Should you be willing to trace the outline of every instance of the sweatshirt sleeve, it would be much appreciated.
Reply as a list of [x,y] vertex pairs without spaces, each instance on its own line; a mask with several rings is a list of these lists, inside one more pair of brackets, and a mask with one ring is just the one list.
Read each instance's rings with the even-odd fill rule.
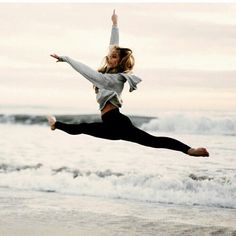
[[119,46],[119,29],[118,27],[113,25],[112,27],[110,39],[110,46],[115,46],[113,45]]
[[117,84],[124,83],[124,81],[119,78],[121,76],[118,74],[104,74],[92,69],[86,65],[71,58],[66,56],[61,56],[60,59],[61,61],[66,62],[71,65],[73,69],[74,69],[78,72],[84,77],[88,80],[94,85],[99,88],[102,88],[110,90],[116,90]]

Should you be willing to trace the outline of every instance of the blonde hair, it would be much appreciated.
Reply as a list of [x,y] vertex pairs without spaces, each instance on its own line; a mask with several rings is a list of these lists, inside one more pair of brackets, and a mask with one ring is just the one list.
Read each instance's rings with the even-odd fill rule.
[[131,49],[127,48],[122,48],[117,46],[113,46],[110,50],[117,50],[115,51],[119,54],[120,60],[118,66],[114,68],[110,69],[108,67],[108,58],[107,56],[104,58],[102,66],[98,69],[98,72],[105,73],[127,73],[131,72],[134,66],[135,62],[134,58],[132,54],[133,53]]

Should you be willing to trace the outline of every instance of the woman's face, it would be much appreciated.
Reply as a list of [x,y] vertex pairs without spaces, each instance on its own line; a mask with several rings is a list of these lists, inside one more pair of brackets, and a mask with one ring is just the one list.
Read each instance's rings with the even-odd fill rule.
[[118,53],[116,49],[114,49],[110,51],[107,57],[107,61],[109,68],[112,68],[110,69],[117,67],[119,63],[120,59],[119,53]]

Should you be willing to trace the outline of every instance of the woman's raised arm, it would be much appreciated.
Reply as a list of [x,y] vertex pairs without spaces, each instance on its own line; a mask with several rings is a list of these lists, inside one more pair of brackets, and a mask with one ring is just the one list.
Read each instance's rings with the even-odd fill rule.
[[113,23],[113,26],[117,26],[118,24],[118,15],[116,15],[115,10],[114,8],[113,13],[111,19]]
[[111,19],[113,24],[112,27],[112,29],[110,39],[110,46],[119,46],[119,36],[118,21],[118,16],[115,12],[115,8],[113,11],[113,13]]

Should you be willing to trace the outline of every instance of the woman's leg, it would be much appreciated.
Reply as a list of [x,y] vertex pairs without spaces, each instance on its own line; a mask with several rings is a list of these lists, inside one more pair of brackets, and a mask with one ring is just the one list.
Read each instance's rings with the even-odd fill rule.
[[159,137],[151,135],[144,131],[139,129],[132,125],[125,133],[122,139],[140,144],[146,146],[156,148],[162,148],[174,150],[183,152],[183,153],[187,154],[190,147],[187,145],[175,139],[167,137]]
[[100,138],[109,139],[114,140],[119,139],[112,131],[112,130],[101,122],[88,123],[72,124],[63,123],[58,121],[56,121],[55,126],[55,128],[63,131],[67,133],[72,135],[85,134]]
[[189,146],[175,139],[167,137],[158,137],[151,135],[144,131],[139,129],[133,125],[130,119],[126,116],[119,112],[119,110],[114,110],[116,111],[109,112],[107,115],[103,116],[103,121],[104,121],[106,125],[112,126],[112,132],[116,133],[116,134],[120,139],[137,143],[146,146],[156,148],[163,148],[170,149],[183,152],[187,154],[187,153],[190,148]]
[[72,135],[85,134],[100,138],[115,140],[120,139],[116,131],[115,133],[114,131],[110,125],[103,122],[86,123],[72,124],[65,123],[58,121],[55,120],[57,119],[53,116],[48,116],[47,119],[52,131],[53,130],[58,129]]
[[193,156],[209,156],[209,154],[205,148],[192,148],[185,144],[175,139],[167,137],[157,137],[150,134],[144,131],[139,129],[133,125],[130,119],[126,116],[120,113],[119,114],[119,127],[118,125],[119,131],[116,131],[120,134],[120,139],[137,143],[146,146],[156,148],[162,148],[169,149],[177,151],[180,151],[186,154]]

